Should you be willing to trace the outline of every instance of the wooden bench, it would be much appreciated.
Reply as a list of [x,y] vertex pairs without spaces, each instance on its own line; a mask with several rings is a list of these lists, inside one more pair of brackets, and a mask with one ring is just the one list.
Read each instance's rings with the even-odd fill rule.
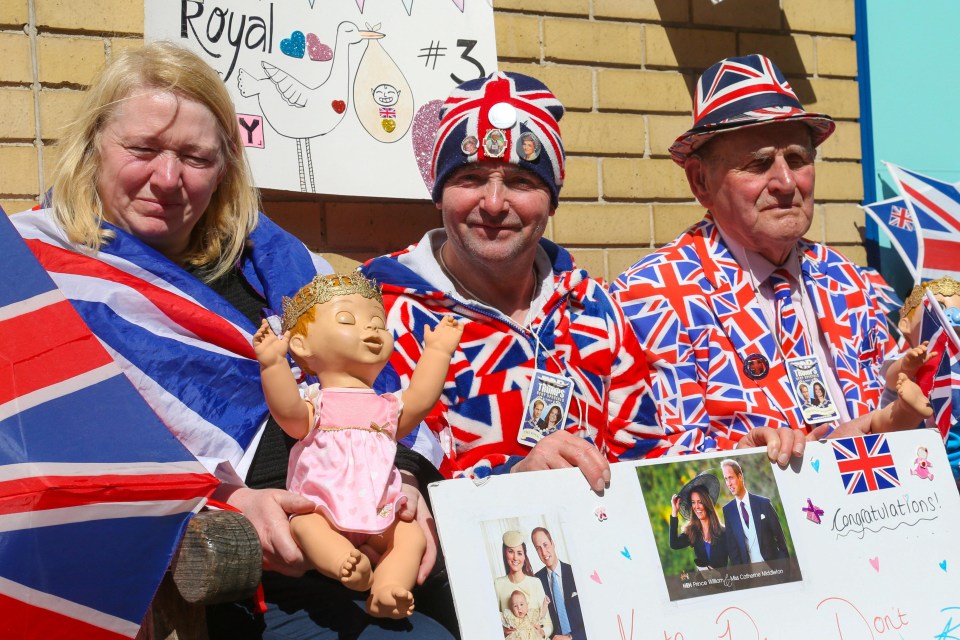
[[260,582],[262,567],[262,551],[257,534],[252,524],[239,513],[224,511],[203,511],[194,517],[189,524],[180,547],[156,595],[136,640],[208,640],[204,610],[207,605],[251,598]]

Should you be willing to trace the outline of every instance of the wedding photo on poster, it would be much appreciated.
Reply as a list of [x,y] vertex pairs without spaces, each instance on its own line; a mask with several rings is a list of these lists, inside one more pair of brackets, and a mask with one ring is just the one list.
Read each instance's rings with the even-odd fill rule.
[[677,600],[725,592],[797,581],[802,578],[794,546],[770,463],[764,453],[757,453],[726,458],[692,461],[680,457],[677,462],[636,467],[670,599]]

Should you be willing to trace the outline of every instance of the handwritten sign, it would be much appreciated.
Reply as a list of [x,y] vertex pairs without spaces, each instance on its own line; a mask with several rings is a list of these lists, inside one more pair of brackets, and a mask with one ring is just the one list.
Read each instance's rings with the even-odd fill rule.
[[320,193],[376,197],[427,198],[429,193],[425,181],[439,104],[459,82],[487,75],[497,69],[492,0],[289,0],[285,2],[260,0],[145,0],[145,39],[170,40],[193,50],[218,71],[233,98],[256,182],[261,187]]
[[[464,640],[503,637],[506,618],[502,610],[504,592],[518,602],[520,590],[529,602],[529,615],[550,612],[551,602],[563,598],[571,625],[582,624],[583,635],[590,639],[661,638],[665,640],[803,638],[847,640],[920,639],[943,640],[960,639],[960,548],[960,500],[938,432],[923,430],[809,444],[802,463],[785,470],[770,464],[761,450],[726,452],[613,465],[610,487],[600,496],[591,492],[577,469],[495,476],[478,485],[466,479],[436,483],[429,487]],[[550,592],[547,567],[568,565],[563,596]],[[512,560],[518,547],[529,566],[525,571]],[[674,494],[679,496],[676,520],[672,522]],[[710,535],[697,534],[694,519]],[[545,552],[545,530],[551,539]]]

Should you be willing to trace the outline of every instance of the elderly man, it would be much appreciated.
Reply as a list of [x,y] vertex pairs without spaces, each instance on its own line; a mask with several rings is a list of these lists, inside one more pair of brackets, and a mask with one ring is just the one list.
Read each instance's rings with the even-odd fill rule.
[[[547,87],[533,78],[511,73],[497,73],[459,85],[445,102],[433,152],[433,199],[442,214],[443,227],[428,232],[415,247],[367,262],[361,270],[382,285],[388,325],[398,337],[391,365],[405,387],[423,348],[424,325],[434,326],[445,314],[452,314],[465,326],[440,403],[417,434],[414,448],[435,463],[445,477],[482,477],[494,473],[578,466],[594,489],[601,490],[609,479],[608,459],[639,458],[665,446],[649,390],[647,365],[635,335],[602,285],[574,267],[570,254],[543,238],[545,227],[556,209],[564,175],[564,155],[558,122],[565,110]],[[537,399],[562,407],[561,429],[527,445],[517,436]],[[536,137],[542,151],[530,161],[523,154],[522,140],[526,133]],[[486,142],[468,156],[463,142],[471,137]]]
[[[670,147],[674,160],[684,168],[692,193],[708,211],[703,220],[623,273],[612,288],[641,340],[652,368],[661,424],[681,451],[704,451],[764,443],[778,451],[781,464],[802,450],[804,439],[794,434],[822,434],[839,425],[838,434],[860,434],[870,428],[866,414],[878,406],[884,385],[879,368],[893,348],[882,314],[875,306],[873,289],[856,266],[828,247],[802,239],[811,225],[814,204],[815,150],[835,129],[831,117],[805,111],[777,66],[760,54],[721,60],[701,76],[695,94],[694,126]],[[815,419],[816,425],[804,420],[797,391],[803,380],[825,380],[827,396],[836,409]]]

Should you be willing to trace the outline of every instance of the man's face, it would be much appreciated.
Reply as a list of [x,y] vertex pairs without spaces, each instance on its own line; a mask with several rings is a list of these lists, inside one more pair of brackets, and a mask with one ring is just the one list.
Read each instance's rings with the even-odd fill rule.
[[548,568],[552,570],[556,567],[558,560],[556,556],[553,542],[543,531],[536,531],[532,537],[532,541],[540,559]]
[[537,403],[539,404],[534,404],[533,409],[533,418],[534,420],[539,419],[540,416],[542,412],[543,406],[544,405]]
[[808,401],[810,396],[808,387],[804,386],[806,385],[801,385],[799,388],[801,394],[804,401]]
[[814,165],[815,151],[812,144],[810,128],[800,122],[787,122],[750,127],[717,135],[707,144],[699,155],[689,158],[685,167],[691,189],[701,205],[710,210],[724,232],[747,249],[759,253],[775,264],[781,264],[795,244],[809,229],[813,215],[815,174]]
[[543,235],[548,219],[554,213],[548,188],[536,174],[512,164],[487,162],[466,165],[455,171],[446,181],[439,206],[448,240],[460,263],[483,263],[488,269],[498,263],[509,262],[526,254],[532,262],[537,244]]
[[731,466],[725,465],[723,467],[723,473],[725,484],[732,495],[736,497],[741,497],[744,492],[743,476],[737,474]]

